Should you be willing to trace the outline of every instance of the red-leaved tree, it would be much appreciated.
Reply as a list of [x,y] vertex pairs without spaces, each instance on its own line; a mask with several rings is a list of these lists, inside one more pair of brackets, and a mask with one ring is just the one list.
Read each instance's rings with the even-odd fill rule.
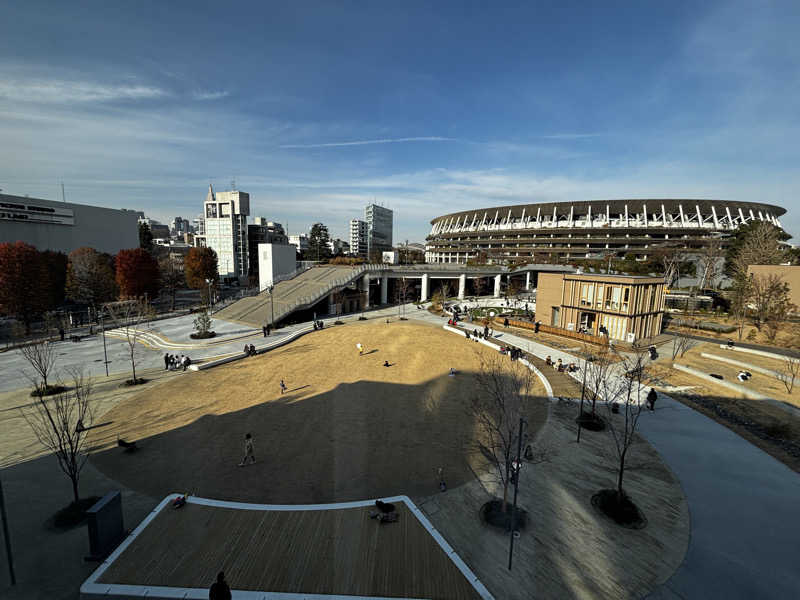
[[196,247],[190,249],[184,261],[184,268],[187,285],[191,288],[204,290],[207,286],[206,280],[209,279],[216,283],[219,280],[217,255],[213,249],[205,247]]
[[26,333],[30,333],[30,326],[35,316],[41,313],[48,305],[49,299],[46,287],[45,269],[41,254],[31,245],[20,241],[13,243],[0,243],[0,312],[7,315],[14,316],[25,324]]
[[139,298],[148,295],[151,299],[158,294],[159,272],[158,262],[152,254],[141,248],[126,250],[121,250],[116,257],[116,281],[119,288],[121,298]]

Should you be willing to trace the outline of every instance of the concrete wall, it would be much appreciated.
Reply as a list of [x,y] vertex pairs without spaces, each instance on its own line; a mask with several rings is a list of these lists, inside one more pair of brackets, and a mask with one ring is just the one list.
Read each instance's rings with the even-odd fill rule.
[[[120,249],[139,248],[138,229],[138,217],[135,211],[113,209],[0,194],[0,243],[22,241],[32,245],[41,250],[50,250],[68,253],[80,247],[91,247],[101,252],[116,254]],[[37,207],[45,211],[36,211]]]
[[258,244],[259,278],[259,290],[262,291],[272,284],[274,279],[279,276],[293,272],[296,268],[296,249],[294,245],[276,244]]
[[560,307],[562,300],[564,273],[549,273],[543,272],[538,274],[538,279],[536,303],[536,319],[547,325],[556,325],[561,327],[565,327],[562,314],[561,322],[557,324],[552,323],[553,307]]

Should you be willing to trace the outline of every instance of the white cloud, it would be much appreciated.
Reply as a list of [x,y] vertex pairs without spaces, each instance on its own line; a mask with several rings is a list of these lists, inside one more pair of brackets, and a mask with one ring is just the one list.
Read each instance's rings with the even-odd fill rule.
[[202,101],[211,100],[217,100],[228,96],[230,95],[229,91],[221,90],[219,91],[196,91],[192,93],[193,99]]
[[359,146],[377,144],[408,143],[411,142],[435,142],[458,141],[453,138],[434,136],[425,136],[421,137],[393,138],[339,142],[307,144],[289,144],[281,145],[280,148],[295,149],[325,148],[330,147]]
[[41,103],[56,103],[60,104],[75,103],[106,102],[120,100],[143,100],[154,99],[169,96],[168,92],[160,88],[148,85],[133,84],[108,84],[91,82],[50,79],[4,79],[0,80],[0,98],[15,101]]

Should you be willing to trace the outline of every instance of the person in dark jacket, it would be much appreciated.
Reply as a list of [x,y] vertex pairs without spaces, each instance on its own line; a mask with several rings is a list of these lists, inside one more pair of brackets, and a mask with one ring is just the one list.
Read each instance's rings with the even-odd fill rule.
[[209,592],[209,600],[231,600],[232,597],[230,588],[225,580],[224,572],[220,572],[217,576],[217,581],[211,585]]
[[654,411],[654,405],[657,399],[657,392],[653,389],[655,388],[651,388],[651,389],[647,396],[647,403],[651,411]]

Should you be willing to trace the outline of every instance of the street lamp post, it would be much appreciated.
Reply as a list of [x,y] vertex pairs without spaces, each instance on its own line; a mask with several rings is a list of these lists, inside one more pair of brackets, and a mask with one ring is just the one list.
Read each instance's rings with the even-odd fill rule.
[[11,545],[10,540],[5,507],[4,493],[3,492],[2,481],[0,481],[0,518],[2,518],[2,525],[9,571],[11,584],[16,585],[16,580],[13,562]]
[[205,280],[208,286],[208,300],[210,308],[213,310],[213,303],[212,292],[211,288],[212,280],[211,279],[207,279]]
[[514,496],[512,509],[510,543],[508,569],[511,570],[512,564],[515,535],[516,520],[517,498],[519,482],[521,471],[522,445],[523,428],[526,421],[520,416],[518,443],[518,449],[516,461],[514,469],[515,473],[515,477]]
[[104,362],[106,374],[107,378],[109,376],[108,369],[107,351],[105,331],[103,321],[103,315],[102,310],[99,315],[102,332],[103,343],[104,353]]
[[274,297],[273,293],[274,289],[274,284],[270,286],[269,285],[268,290],[270,295],[271,307],[271,317],[270,324],[274,329]]

